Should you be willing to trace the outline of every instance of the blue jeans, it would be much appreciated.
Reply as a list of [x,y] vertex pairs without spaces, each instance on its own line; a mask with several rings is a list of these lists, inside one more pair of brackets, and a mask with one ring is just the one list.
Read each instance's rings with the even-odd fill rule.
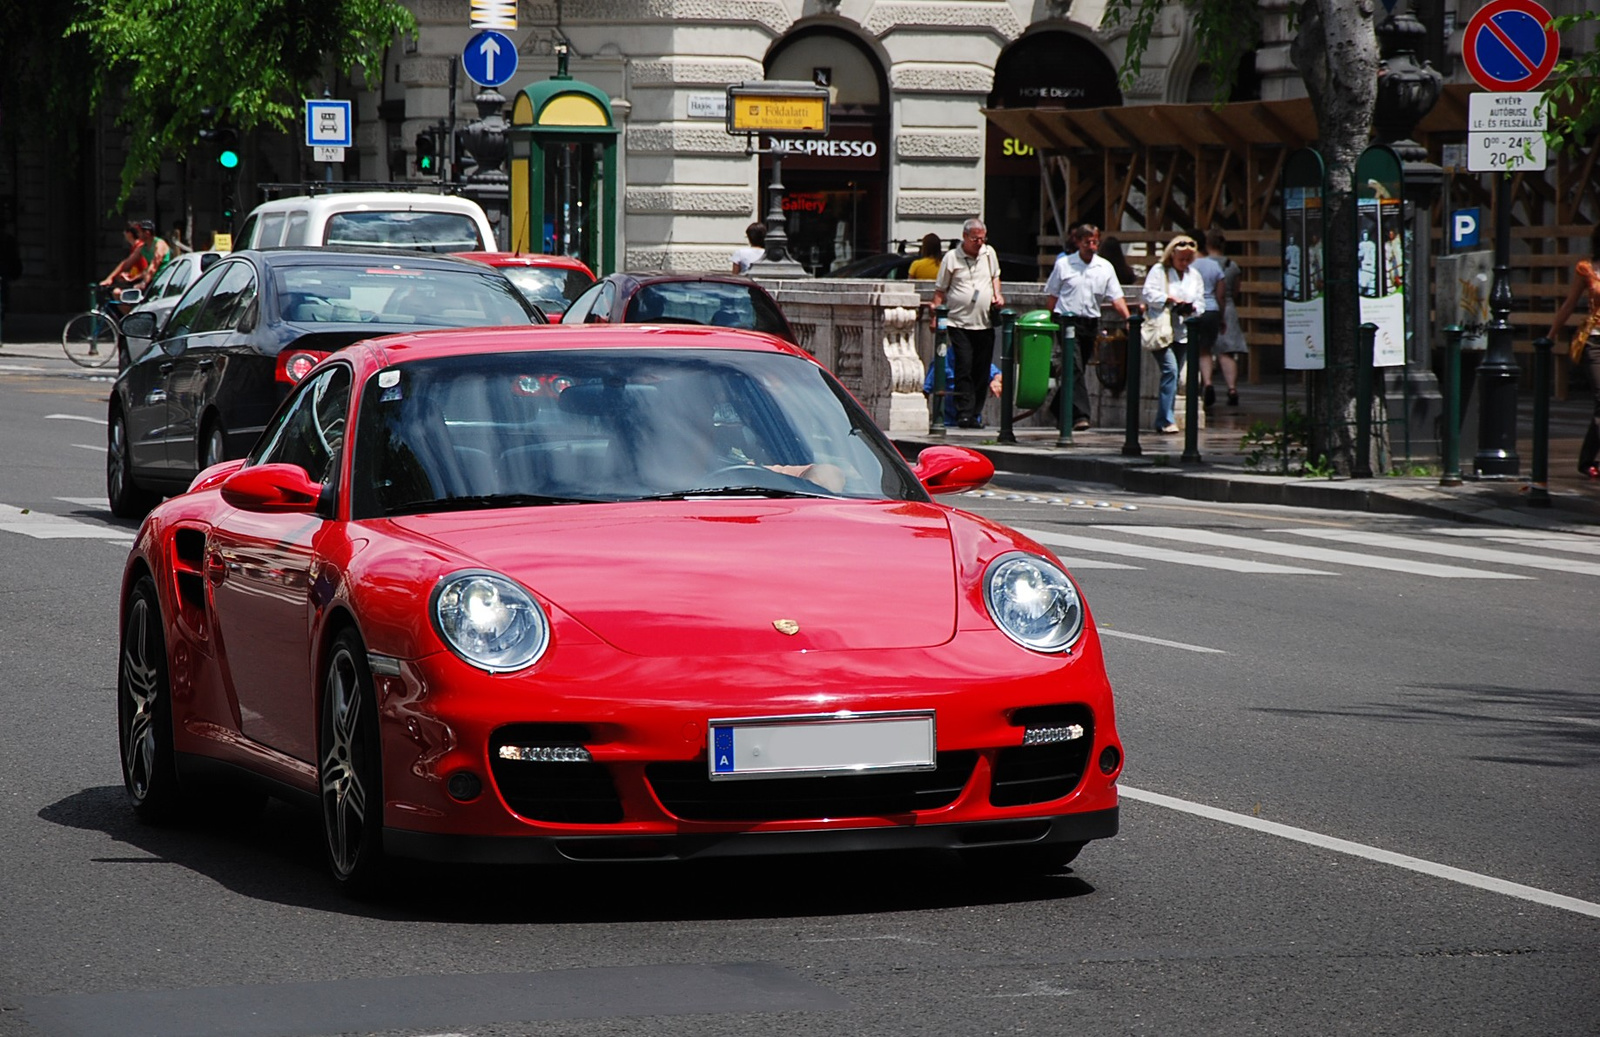
[[1175,401],[1177,389],[1179,364],[1177,350],[1185,347],[1180,342],[1171,347],[1160,350],[1153,354],[1160,366],[1160,374],[1155,423],[1157,431],[1175,423]]

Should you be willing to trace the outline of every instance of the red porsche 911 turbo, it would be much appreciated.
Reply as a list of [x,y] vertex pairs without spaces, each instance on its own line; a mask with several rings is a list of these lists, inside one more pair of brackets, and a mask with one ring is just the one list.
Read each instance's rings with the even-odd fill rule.
[[485,862],[640,860],[902,848],[950,848],[1021,869],[1057,869],[1091,840],[1116,834],[1122,749],[1097,633],[1076,584],[1048,550],[1006,527],[934,502],[930,495],[980,487],[994,470],[977,452],[931,446],[909,467],[850,394],[803,350],[765,334],[707,327],[634,325],[442,331],[370,340],[333,353],[294,388],[247,459],[215,465],[147,516],[128,559],[122,589],[118,720],[126,794],[142,820],[167,819],[235,780],[319,807],[331,873],[350,892],[370,890],[392,857]]

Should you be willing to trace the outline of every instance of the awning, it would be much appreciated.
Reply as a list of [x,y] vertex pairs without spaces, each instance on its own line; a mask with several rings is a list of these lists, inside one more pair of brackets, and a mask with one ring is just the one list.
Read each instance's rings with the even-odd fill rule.
[[1143,149],[1152,146],[1180,147],[1194,152],[1203,148],[1242,149],[1249,146],[1271,144],[1301,147],[1316,139],[1317,131],[1311,102],[1305,98],[1280,101],[1243,101],[1215,107],[1209,104],[1164,104],[1075,109],[1035,108],[983,108],[983,114],[1005,132],[1042,152],[1058,153],[1087,150]]

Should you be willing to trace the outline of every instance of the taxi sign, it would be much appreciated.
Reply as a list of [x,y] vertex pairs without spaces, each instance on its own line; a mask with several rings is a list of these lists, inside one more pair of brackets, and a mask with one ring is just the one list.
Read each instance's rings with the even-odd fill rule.
[[1464,33],[1462,55],[1471,77],[1485,90],[1500,92],[1532,91],[1549,75],[1559,58],[1559,36],[1547,28],[1551,20],[1549,12],[1535,0],[1491,0],[1471,18]]
[[771,133],[786,136],[825,136],[829,129],[829,90],[802,81],[758,81],[732,85],[727,90],[727,132],[731,134]]
[[353,146],[351,112],[352,104],[349,100],[307,99],[305,103],[306,137],[305,142],[308,147],[329,147],[348,148]]

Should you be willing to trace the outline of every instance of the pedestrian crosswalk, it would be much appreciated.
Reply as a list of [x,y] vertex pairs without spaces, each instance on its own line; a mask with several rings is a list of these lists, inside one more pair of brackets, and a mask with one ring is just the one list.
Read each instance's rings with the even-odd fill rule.
[[[134,530],[101,522],[71,517],[31,508],[23,508],[0,503],[0,533],[13,533],[40,540],[91,539],[131,545],[135,538]],[[101,509],[106,507],[104,498],[92,499]],[[66,504],[89,499],[81,498],[62,499]]]
[[1162,564],[1219,570],[1244,575],[1332,577],[1354,570],[1379,570],[1406,576],[1446,580],[1523,581],[1554,573],[1580,577],[1600,576],[1600,562],[1585,556],[1600,555],[1600,539],[1567,533],[1497,529],[1427,529],[1404,535],[1316,525],[1231,533],[1204,528],[1116,523],[1077,525],[1058,530],[1017,526],[1018,531],[1051,548],[1070,569],[1146,569]]

